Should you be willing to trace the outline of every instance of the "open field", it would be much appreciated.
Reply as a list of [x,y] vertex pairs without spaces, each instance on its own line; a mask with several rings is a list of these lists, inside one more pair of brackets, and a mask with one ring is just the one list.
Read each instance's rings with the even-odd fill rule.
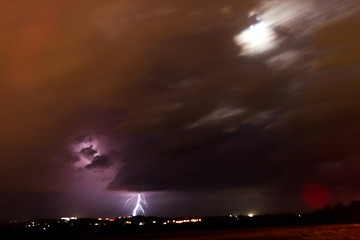
[[360,239],[360,224],[342,224],[340,225],[323,225],[307,226],[285,227],[258,228],[250,229],[215,230],[201,231],[168,232],[161,233],[143,234],[127,236],[116,236],[101,238],[98,240],[133,239],[150,239],[173,240],[181,240],[185,239],[190,240],[233,240],[237,239],[244,240],[264,240],[262,239],[271,240],[313,240],[355,240]]

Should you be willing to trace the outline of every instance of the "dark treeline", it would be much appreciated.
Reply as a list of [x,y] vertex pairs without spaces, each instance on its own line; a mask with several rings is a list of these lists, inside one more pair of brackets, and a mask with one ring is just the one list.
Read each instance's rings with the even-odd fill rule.
[[342,202],[338,203],[334,206],[325,206],[324,208],[320,209],[309,215],[309,220],[315,223],[351,223],[360,222],[360,201],[353,201],[348,204],[349,205],[344,205]]

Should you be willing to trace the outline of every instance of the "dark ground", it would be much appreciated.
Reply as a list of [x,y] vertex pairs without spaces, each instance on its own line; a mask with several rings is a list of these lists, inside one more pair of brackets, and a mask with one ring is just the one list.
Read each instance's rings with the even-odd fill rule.
[[263,228],[243,229],[221,230],[193,231],[173,232],[144,234],[124,236],[116,236],[97,238],[94,239],[101,240],[132,239],[157,239],[168,240],[172,239],[180,240],[184,239],[191,240],[233,240],[237,239],[246,240],[255,240],[259,239],[274,240],[351,240],[360,239],[360,224],[338,224],[334,225],[317,225],[307,226],[285,227],[275,227]]

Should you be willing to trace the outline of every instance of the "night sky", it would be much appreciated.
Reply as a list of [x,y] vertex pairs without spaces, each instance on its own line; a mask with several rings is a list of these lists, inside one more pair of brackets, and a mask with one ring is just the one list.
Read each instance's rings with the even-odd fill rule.
[[145,0],[80,0],[76,1],[13,0],[0,2],[0,219],[68,216],[89,217],[131,215],[133,202],[124,205],[127,199],[141,192],[147,201],[146,215],[165,216],[200,216],[255,213],[310,212],[325,205],[360,200],[360,2],[356,0]]

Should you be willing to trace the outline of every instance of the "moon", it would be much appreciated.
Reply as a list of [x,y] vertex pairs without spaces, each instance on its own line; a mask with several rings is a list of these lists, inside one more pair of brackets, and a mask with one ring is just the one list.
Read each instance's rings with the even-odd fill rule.
[[270,25],[262,21],[252,25],[234,37],[235,43],[243,49],[240,55],[247,55],[251,56],[263,53],[270,50],[274,48],[278,45],[279,41],[276,33]]

